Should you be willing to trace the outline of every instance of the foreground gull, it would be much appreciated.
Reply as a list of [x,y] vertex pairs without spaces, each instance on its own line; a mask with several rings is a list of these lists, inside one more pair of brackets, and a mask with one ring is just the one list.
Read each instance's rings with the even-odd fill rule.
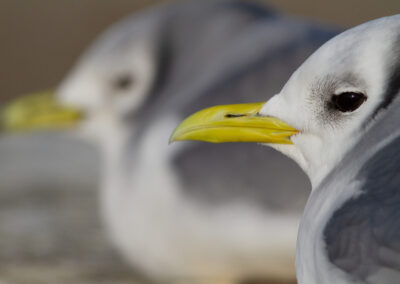
[[213,142],[246,141],[266,143],[294,159],[308,175],[312,183],[313,189],[301,221],[297,246],[297,276],[300,283],[312,284],[339,283],[399,283],[400,279],[400,133],[398,125],[400,121],[400,62],[400,15],[380,19],[364,24],[345,32],[326,43],[317,51],[294,73],[278,95],[265,104],[254,104],[220,106],[201,111],[185,120],[175,131],[170,140],[203,140]]
[[[104,160],[104,167],[101,197],[103,216],[111,237],[116,246],[132,265],[157,280],[176,279],[214,283],[233,282],[249,277],[294,279],[294,255],[297,225],[309,191],[309,186],[302,172],[289,160],[276,153],[254,145],[233,145],[216,149],[207,144],[179,145],[170,148],[167,143],[170,132],[182,118],[195,109],[214,103],[224,103],[228,101],[263,100],[266,88],[272,94],[299,63],[317,47],[331,37],[332,33],[305,23],[282,17],[259,6],[238,1],[211,1],[164,6],[125,20],[108,30],[83,56],[75,68],[60,86],[57,93],[59,100],[79,110],[62,108],[54,104],[46,94],[17,101],[6,113],[10,119],[8,127],[24,129],[74,124],[78,119],[80,133],[100,145]],[[264,153],[269,157],[270,163],[263,163]],[[270,184],[267,188],[263,185],[267,178]]]

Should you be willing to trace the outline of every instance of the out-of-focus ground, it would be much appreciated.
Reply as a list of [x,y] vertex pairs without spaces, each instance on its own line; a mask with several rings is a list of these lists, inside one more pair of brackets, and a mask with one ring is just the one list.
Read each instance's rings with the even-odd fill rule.
[[[58,134],[0,137],[0,283],[80,283],[134,283],[134,275],[114,252],[105,238],[98,212],[97,183],[99,172],[99,158],[95,150],[84,144]],[[0,102],[20,94],[56,86],[86,46],[107,26],[121,17],[160,1],[116,0],[0,0]],[[380,16],[400,13],[400,0],[379,1],[371,0],[302,1],[284,0],[261,1],[269,2],[272,6],[295,15],[342,27],[349,27]]]
[[90,146],[68,136],[56,133],[35,133],[37,134],[15,135],[0,138],[0,283],[31,283],[133,283],[133,274],[114,253],[106,239],[102,229],[98,208],[97,187],[99,158],[96,151]]

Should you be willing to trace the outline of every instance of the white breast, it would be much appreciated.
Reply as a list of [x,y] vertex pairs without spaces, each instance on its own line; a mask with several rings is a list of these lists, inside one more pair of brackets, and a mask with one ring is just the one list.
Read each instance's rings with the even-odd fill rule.
[[294,254],[298,223],[298,217],[291,215],[275,215],[256,209],[249,204],[239,203],[216,209],[207,208],[205,204],[198,203],[182,195],[182,188],[169,159],[187,143],[179,143],[168,146],[168,139],[171,131],[178,123],[178,119],[166,118],[150,128],[142,141],[139,152],[141,157],[135,157],[135,167],[133,173],[121,176],[118,171],[109,172],[103,184],[103,212],[111,236],[116,246],[129,261],[149,274],[158,278],[184,277],[195,278],[235,279],[254,274],[272,277],[280,277],[294,280]]

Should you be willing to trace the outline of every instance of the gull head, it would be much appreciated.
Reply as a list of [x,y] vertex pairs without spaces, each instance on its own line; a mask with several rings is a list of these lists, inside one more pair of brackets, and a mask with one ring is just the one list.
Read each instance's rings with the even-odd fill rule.
[[3,110],[1,118],[3,129],[14,131],[20,131],[44,129],[58,129],[67,127],[77,134],[94,142],[102,143],[104,139],[118,139],[118,137],[127,136],[134,128],[134,118],[145,103],[153,90],[157,74],[160,68],[155,66],[161,59],[162,54],[155,50],[158,44],[156,42],[157,37],[154,19],[136,17],[124,20],[103,33],[81,57],[56,90],[22,97],[16,100]]
[[356,143],[371,124],[390,103],[398,92],[400,79],[400,16],[396,15],[372,21],[349,30],[328,41],[304,62],[293,74],[280,92],[264,103],[213,107],[199,112],[186,119],[172,134],[171,140],[200,140],[212,142],[257,142],[271,146],[295,160],[309,176],[314,188]]
[[299,131],[296,135],[291,136],[292,146],[273,144],[272,146],[293,158],[307,173],[315,185],[335,166],[360,138],[379,114],[391,101],[397,93],[395,84],[399,85],[400,73],[400,16],[393,16],[372,21],[349,30],[330,40],[305,61],[301,66],[291,77],[280,92],[261,108],[259,114],[266,116],[274,116],[284,121]]
[[58,101],[64,105],[80,109],[84,114],[84,118],[79,126],[80,133],[89,138],[101,140],[110,136],[121,135],[133,129],[132,119],[145,103],[150,93],[156,77],[156,61],[158,60],[155,49],[154,35],[151,31],[151,25],[142,27],[147,23],[139,23],[132,25],[129,21],[109,30],[94,43],[82,57],[60,85],[56,92]]

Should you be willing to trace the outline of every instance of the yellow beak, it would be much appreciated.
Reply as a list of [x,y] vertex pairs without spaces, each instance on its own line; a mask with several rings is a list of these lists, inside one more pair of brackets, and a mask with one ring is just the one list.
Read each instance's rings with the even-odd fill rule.
[[1,126],[4,131],[29,131],[45,129],[54,129],[67,128],[76,126],[83,116],[81,111],[68,107],[62,105],[57,102],[54,92],[40,92],[19,98],[11,102],[2,109],[0,115],[0,120]]
[[289,138],[298,132],[298,131],[277,118],[262,116],[257,113],[265,103],[250,103],[248,104],[241,104],[217,106],[211,107],[200,111],[188,117],[175,129],[170,138],[170,142],[186,140],[196,140],[215,143],[234,142],[248,142],[267,143],[292,144]]

